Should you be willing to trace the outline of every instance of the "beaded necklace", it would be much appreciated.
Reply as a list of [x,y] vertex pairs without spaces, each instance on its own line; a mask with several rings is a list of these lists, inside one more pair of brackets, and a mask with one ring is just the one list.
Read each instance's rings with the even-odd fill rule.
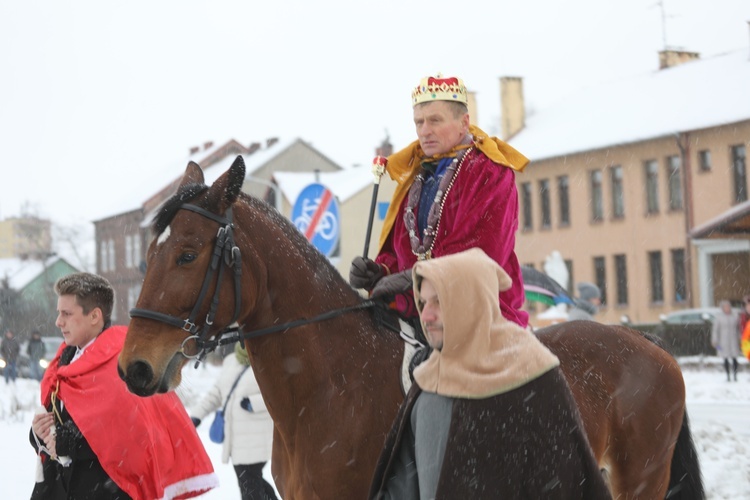
[[444,202],[467,155],[474,148],[472,146],[458,152],[456,156],[446,170],[440,181],[438,189],[429,211],[423,239],[420,239],[416,216],[414,209],[418,206],[425,177],[424,169],[416,176],[410,188],[404,213],[404,223],[408,233],[413,254],[420,260],[430,259],[435,242],[435,237],[438,233]]

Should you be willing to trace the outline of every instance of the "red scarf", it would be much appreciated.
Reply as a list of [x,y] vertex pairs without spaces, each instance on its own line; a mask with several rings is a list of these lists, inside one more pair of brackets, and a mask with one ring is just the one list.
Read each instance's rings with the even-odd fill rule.
[[174,392],[143,398],[130,393],[117,373],[117,362],[127,330],[123,325],[104,330],[75,363],[59,367],[59,360],[65,344],[61,346],[47,370],[41,383],[41,399],[44,406],[49,407],[52,392],[59,382],[58,398],[62,400],[66,408],[99,460],[103,468],[112,480],[134,499],[180,499],[194,497],[218,486],[218,479],[213,472],[212,464],[182,403]]

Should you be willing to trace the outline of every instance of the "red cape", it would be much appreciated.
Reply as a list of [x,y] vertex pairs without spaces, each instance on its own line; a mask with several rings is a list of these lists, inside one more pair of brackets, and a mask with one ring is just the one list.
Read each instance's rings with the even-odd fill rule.
[[218,486],[218,480],[200,439],[182,403],[174,392],[142,398],[130,393],[117,373],[117,362],[127,331],[125,326],[116,326],[103,331],[78,360],[69,365],[59,366],[60,356],[66,345],[62,344],[47,370],[41,383],[41,398],[43,406],[48,407],[52,391],[59,381],[59,397],[99,460],[103,468],[116,484],[135,499],[177,499],[194,497]]

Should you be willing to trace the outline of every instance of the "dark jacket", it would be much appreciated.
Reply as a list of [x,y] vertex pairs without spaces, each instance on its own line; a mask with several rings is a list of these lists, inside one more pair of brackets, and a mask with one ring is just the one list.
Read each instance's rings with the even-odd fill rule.
[[10,338],[3,336],[2,341],[0,344],[0,355],[7,361],[11,363],[15,362],[17,359],[20,351],[20,347],[15,337]]
[[44,356],[45,352],[45,346],[43,341],[39,338],[34,338],[32,337],[29,341],[27,347],[27,353],[26,353],[31,361],[37,362]]
[[[56,450],[58,455],[70,457],[73,463],[64,468],[58,461],[52,460],[45,452],[41,453],[43,464],[42,469],[44,480],[35,484],[30,500],[62,500],[66,499],[85,500],[125,500],[130,498],[105,472],[97,457],[65,408],[60,406],[60,400],[56,400],[55,408],[63,421],[56,420]],[[76,346],[67,346],[60,358],[60,366],[69,364],[76,351]],[[30,441],[38,453],[40,453],[31,430]],[[52,405],[46,409],[52,412]]]
[[[585,435],[575,401],[558,367],[514,390],[484,399],[454,399],[448,441],[437,488],[436,499],[588,499],[597,500],[611,498]],[[401,447],[414,445],[404,436],[410,436],[410,414],[421,390],[415,382],[403,403],[377,465],[369,498],[385,499],[388,481],[404,472],[395,468]],[[402,482],[416,479],[399,477]]]

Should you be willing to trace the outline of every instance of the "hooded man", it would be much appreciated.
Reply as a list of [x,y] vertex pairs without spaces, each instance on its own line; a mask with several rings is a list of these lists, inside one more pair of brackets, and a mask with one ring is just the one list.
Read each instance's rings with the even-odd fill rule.
[[497,301],[498,293],[511,287],[511,281],[506,272],[480,249],[473,249],[453,255],[416,263],[413,269],[414,293],[424,331],[433,350],[429,358],[414,370],[415,381],[401,408],[387,439],[375,472],[369,497],[379,499],[525,498],[604,499],[610,496],[583,430],[583,425],[573,397],[559,368],[559,360],[529,332],[504,317]]

